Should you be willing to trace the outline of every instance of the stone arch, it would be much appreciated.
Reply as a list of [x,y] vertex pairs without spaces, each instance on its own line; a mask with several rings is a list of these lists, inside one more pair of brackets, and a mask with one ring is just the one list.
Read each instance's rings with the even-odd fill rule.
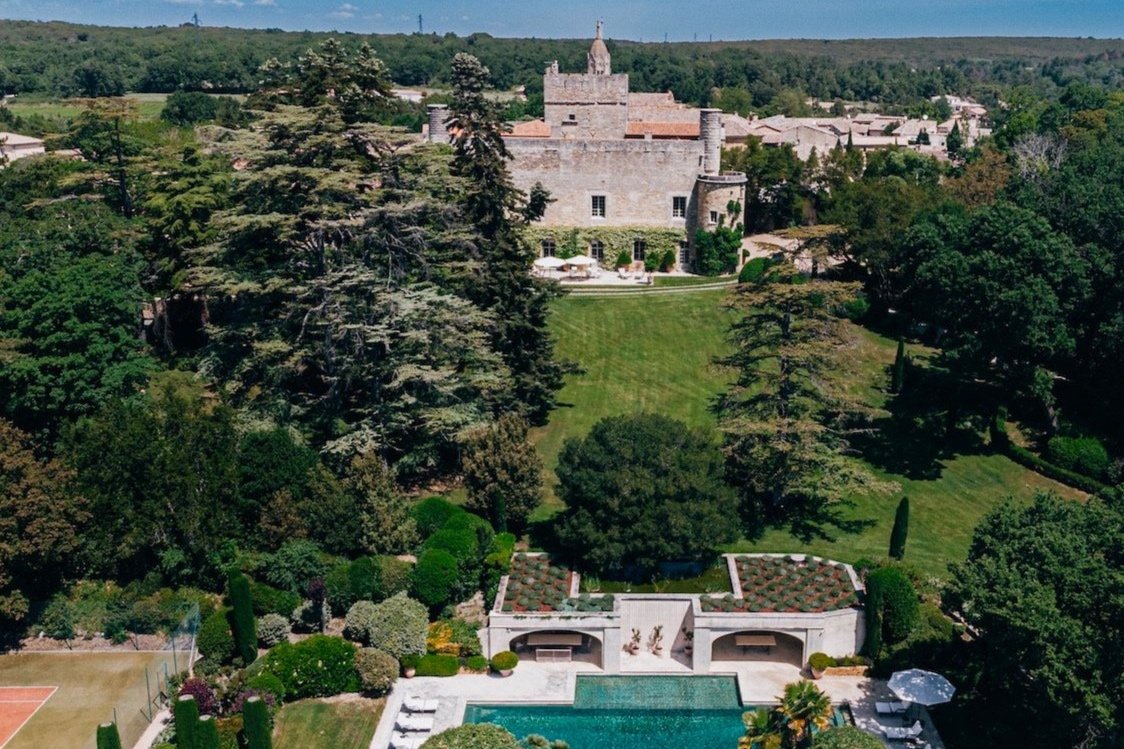
[[[511,638],[507,646],[519,655],[521,659],[546,662],[571,660],[591,664],[603,669],[604,657],[604,648],[602,635],[574,629],[544,629],[528,632],[521,632]],[[569,651],[568,657],[561,651]]]
[[[785,663],[802,669],[804,662],[804,639],[798,634],[777,631],[753,629],[731,632],[715,636],[712,642],[711,661],[736,661]],[[754,639],[772,637],[776,644],[770,645],[745,644]],[[748,637],[744,644],[738,640],[743,636]]]

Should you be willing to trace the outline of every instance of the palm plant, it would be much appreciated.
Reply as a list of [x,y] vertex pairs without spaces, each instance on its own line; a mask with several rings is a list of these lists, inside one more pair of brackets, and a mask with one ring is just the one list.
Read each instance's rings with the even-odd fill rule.
[[795,747],[803,745],[811,737],[812,728],[822,730],[829,727],[833,710],[829,697],[811,681],[801,681],[786,685],[777,712],[787,727],[789,745]]
[[745,734],[739,738],[738,749],[780,749],[782,742],[782,734],[783,726],[779,720],[777,712],[764,708],[759,708],[755,711],[743,713],[742,719],[745,726]]

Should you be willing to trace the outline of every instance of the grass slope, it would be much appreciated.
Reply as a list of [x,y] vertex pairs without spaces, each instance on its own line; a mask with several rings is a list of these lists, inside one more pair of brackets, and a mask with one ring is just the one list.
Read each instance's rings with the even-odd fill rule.
[[[553,485],[558,453],[565,438],[583,435],[603,416],[655,410],[693,425],[711,429],[716,424],[708,406],[727,384],[730,374],[711,362],[726,350],[724,336],[731,315],[720,307],[725,290],[673,295],[613,298],[564,298],[556,302],[551,323],[558,340],[559,355],[577,362],[586,373],[569,377],[549,424],[533,433],[548,470],[548,485]],[[946,576],[948,562],[964,558],[977,520],[1009,496],[1024,502],[1040,489],[1052,489],[1066,496],[1081,497],[1080,493],[1023,468],[1002,456],[975,451],[941,457],[927,477],[911,479],[882,469],[880,475],[898,482],[903,490],[890,496],[856,497],[855,516],[875,520],[875,525],[859,533],[805,545],[784,531],[771,531],[754,544],[743,540],[729,549],[736,551],[805,551],[849,562],[864,557],[885,557],[896,504],[903,493],[911,499],[911,523],[906,559],[929,575]],[[868,330],[860,330],[857,376],[851,386],[874,405],[883,405],[886,367],[894,360],[895,342]],[[550,493],[539,517],[557,512],[561,504]],[[916,358],[924,359],[925,351],[912,351]]]
[[386,701],[358,698],[341,700],[305,700],[287,704],[280,710],[275,719],[273,735],[273,746],[277,749],[367,749],[373,736]]

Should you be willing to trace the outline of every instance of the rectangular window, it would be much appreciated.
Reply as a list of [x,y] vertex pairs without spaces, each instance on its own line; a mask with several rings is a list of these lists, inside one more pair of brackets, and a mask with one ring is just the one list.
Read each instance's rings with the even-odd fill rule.
[[591,213],[592,217],[599,218],[604,218],[606,215],[606,197],[603,195],[592,195]]
[[673,199],[672,214],[673,218],[686,218],[687,202],[687,198],[684,196],[674,196]]
[[719,223],[719,212],[711,210],[709,216],[711,224],[715,225]]
[[646,241],[640,238],[634,239],[632,256],[634,261],[644,261],[646,258]]

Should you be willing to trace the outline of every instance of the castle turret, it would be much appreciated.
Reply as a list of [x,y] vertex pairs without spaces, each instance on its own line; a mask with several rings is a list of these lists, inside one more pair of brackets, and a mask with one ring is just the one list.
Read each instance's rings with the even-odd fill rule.
[[599,20],[596,27],[596,36],[594,41],[587,56],[588,65],[587,70],[588,74],[593,75],[611,75],[611,57],[607,47],[604,42],[603,37],[603,23]]
[[446,124],[449,118],[449,114],[447,105],[441,104],[431,104],[427,106],[428,112],[428,141],[432,143],[449,143],[450,138]]
[[709,175],[716,175],[720,173],[721,165],[721,149],[723,138],[721,116],[721,110],[714,108],[705,108],[700,110],[700,136],[704,145],[704,156],[703,173]]

